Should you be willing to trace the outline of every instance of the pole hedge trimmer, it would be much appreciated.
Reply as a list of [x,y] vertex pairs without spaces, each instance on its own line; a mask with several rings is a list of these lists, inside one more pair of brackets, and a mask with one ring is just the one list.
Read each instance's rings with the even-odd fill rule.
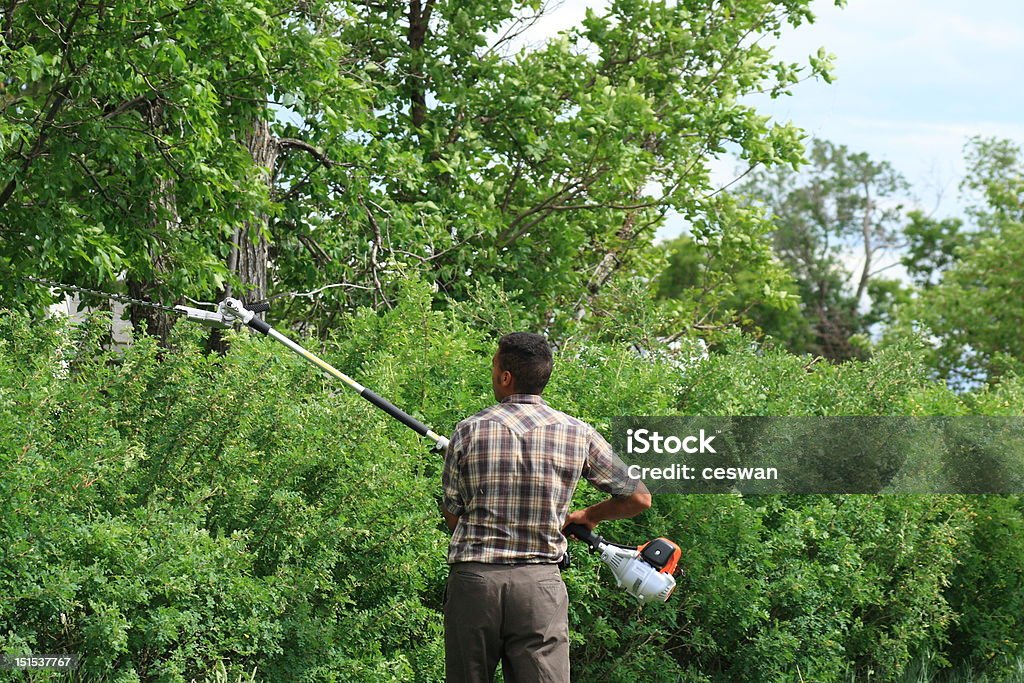
[[433,441],[436,449],[443,450],[447,447],[449,439],[433,431],[421,422],[374,392],[343,373],[281,333],[254,315],[270,307],[265,304],[254,305],[249,309],[240,300],[228,297],[219,303],[216,311],[212,311],[176,305],[175,310],[185,315],[191,320],[213,327],[226,328],[232,327],[235,322],[240,322],[252,329],[274,339],[328,374],[340,380],[362,397],[389,415],[419,434]]
[[[417,433],[434,442],[434,448],[441,451],[447,447],[449,440],[374,392],[307,350],[255,315],[269,309],[269,303],[263,302],[245,304],[236,298],[226,297],[212,310],[181,305],[172,307],[147,301],[42,279],[30,277],[26,279],[38,284],[69,291],[86,293],[129,304],[138,305],[185,316],[189,320],[214,328],[231,328],[237,323],[242,323],[251,329],[274,339],[301,357],[342,382],[372,404]],[[568,536],[573,536],[587,543],[592,552],[600,552],[602,560],[611,570],[619,586],[642,603],[668,600],[675,587],[674,574],[681,554],[679,547],[667,539],[659,538],[638,547],[623,546],[611,543],[578,524],[571,524],[562,531]]]
[[173,307],[148,301],[34,277],[24,278],[34,283],[57,289],[88,294],[128,304],[141,306],[173,314],[184,315],[189,320],[213,328],[231,328],[238,322],[274,339],[328,374],[338,379],[365,399],[417,433],[433,441],[436,449],[444,451],[448,444],[448,439],[434,432],[425,425],[390,402],[343,373],[276,330],[255,315],[269,309],[269,303],[263,302],[245,304],[240,300],[229,297],[214,305],[214,310],[177,305]]

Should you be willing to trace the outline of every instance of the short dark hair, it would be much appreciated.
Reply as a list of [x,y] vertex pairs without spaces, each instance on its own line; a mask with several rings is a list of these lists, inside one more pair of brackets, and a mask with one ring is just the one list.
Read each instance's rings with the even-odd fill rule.
[[548,382],[552,371],[553,363],[551,348],[543,335],[531,333],[518,332],[505,335],[498,342],[498,363],[501,370],[510,372],[514,378],[515,391],[519,393],[541,394]]

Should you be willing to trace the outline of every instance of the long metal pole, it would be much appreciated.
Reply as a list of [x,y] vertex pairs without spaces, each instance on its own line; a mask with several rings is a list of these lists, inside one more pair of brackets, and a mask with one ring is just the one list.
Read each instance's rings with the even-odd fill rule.
[[271,337],[328,374],[338,379],[365,399],[392,417],[423,436],[433,441],[437,450],[444,450],[450,442],[447,438],[433,431],[424,424],[374,392],[340,371],[322,359],[307,350],[257,317],[240,302],[233,299],[226,299],[222,309],[238,319],[254,330]]

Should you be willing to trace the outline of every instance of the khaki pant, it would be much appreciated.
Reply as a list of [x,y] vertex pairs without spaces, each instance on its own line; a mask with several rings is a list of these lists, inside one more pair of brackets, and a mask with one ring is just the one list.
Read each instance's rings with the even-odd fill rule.
[[569,683],[568,595],[556,565],[507,565],[467,562],[451,564],[445,598],[445,628],[446,680],[450,683],[491,683],[500,660],[506,683]]

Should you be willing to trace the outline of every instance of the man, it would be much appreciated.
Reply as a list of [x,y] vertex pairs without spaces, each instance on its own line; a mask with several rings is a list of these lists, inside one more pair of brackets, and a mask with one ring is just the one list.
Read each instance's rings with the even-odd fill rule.
[[[557,565],[567,546],[560,529],[572,521],[591,529],[602,521],[635,516],[650,506],[650,493],[642,483],[628,477],[624,465],[593,427],[549,407],[540,396],[552,372],[552,354],[545,337],[536,334],[514,333],[502,337],[492,361],[492,386],[497,404],[457,424],[446,453],[443,480],[443,514],[453,534],[448,557],[450,572],[445,597],[445,638],[447,682],[468,683],[491,682],[500,659],[506,683],[540,682],[569,683],[567,593]],[[580,475],[612,497],[596,505],[566,515]]]

